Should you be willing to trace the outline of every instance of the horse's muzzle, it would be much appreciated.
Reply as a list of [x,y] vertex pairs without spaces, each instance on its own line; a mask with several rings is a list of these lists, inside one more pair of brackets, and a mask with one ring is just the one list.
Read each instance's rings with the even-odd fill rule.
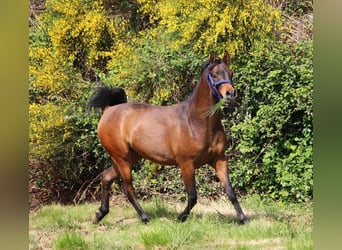
[[228,101],[235,101],[235,100],[237,97],[237,91],[235,89],[232,91],[227,91],[226,94],[225,99]]

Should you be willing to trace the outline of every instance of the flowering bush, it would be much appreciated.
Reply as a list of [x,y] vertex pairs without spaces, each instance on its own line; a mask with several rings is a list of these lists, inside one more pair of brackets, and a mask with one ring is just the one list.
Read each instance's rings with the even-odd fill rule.
[[64,115],[65,109],[53,103],[49,103],[42,105],[34,103],[29,105],[29,135],[30,157],[38,157],[42,159],[49,159],[54,157],[54,155],[64,151],[65,143],[68,139],[70,137],[69,126],[64,120]]
[[280,27],[280,17],[281,13],[270,5],[261,0],[243,1],[241,0],[229,2],[223,0],[211,1],[196,0],[191,2],[183,0],[172,1],[168,0],[162,1],[158,1],[152,5],[150,0],[140,0],[144,11],[150,13],[154,20],[159,20],[158,25],[155,29],[161,29],[172,37],[172,45],[179,49],[186,47],[190,47],[203,53],[207,54],[213,49],[218,50],[228,49],[232,56],[238,53],[242,53],[248,49],[255,41],[262,40],[271,35]]

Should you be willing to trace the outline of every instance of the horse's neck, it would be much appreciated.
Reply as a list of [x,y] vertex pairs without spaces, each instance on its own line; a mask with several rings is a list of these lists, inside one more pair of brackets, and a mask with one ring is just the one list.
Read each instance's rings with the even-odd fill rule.
[[210,124],[215,125],[215,123],[220,122],[220,118],[218,114],[214,114],[214,115],[209,114],[210,109],[216,104],[217,104],[218,100],[214,97],[208,84],[206,79],[205,74],[203,74],[193,93],[193,94],[189,100],[189,110],[191,113],[193,118],[199,121],[203,121],[203,125],[208,125],[208,121],[209,123]]

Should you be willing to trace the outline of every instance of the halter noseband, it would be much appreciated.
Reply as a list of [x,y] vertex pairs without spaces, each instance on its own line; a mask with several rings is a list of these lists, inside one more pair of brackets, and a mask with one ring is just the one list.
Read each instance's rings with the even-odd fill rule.
[[228,83],[232,85],[234,87],[233,81],[227,79],[223,79],[216,82],[213,79],[208,70],[207,73],[207,82],[209,86],[212,91],[213,95],[219,99],[219,100],[223,98],[221,94],[219,92],[217,88],[222,84],[224,83]]

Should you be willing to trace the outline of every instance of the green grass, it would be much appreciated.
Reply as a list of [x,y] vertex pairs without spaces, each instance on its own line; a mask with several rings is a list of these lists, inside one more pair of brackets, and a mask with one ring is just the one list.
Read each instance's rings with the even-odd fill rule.
[[72,206],[50,205],[30,214],[29,249],[176,249],[313,249],[312,235],[313,225],[313,204],[287,204],[279,202],[261,200],[258,196],[243,197],[240,202],[250,220],[247,225],[239,225],[236,220],[235,212],[230,203],[224,199],[213,202],[208,200],[200,199],[186,222],[180,223],[176,221],[177,215],[183,210],[185,203],[155,200],[150,202],[143,202],[142,206],[152,219],[150,223],[146,225],[141,222],[132,206],[127,203],[120,205],[111,205],[110,213],[97,225],[91,224],[91,219],[100,204],[87,204]]
[[83,236],[74,232],[68,233],[70,232],[63,234],[59,237],[57,239],[54,244],[54,249],[89,249],[89,248]]

